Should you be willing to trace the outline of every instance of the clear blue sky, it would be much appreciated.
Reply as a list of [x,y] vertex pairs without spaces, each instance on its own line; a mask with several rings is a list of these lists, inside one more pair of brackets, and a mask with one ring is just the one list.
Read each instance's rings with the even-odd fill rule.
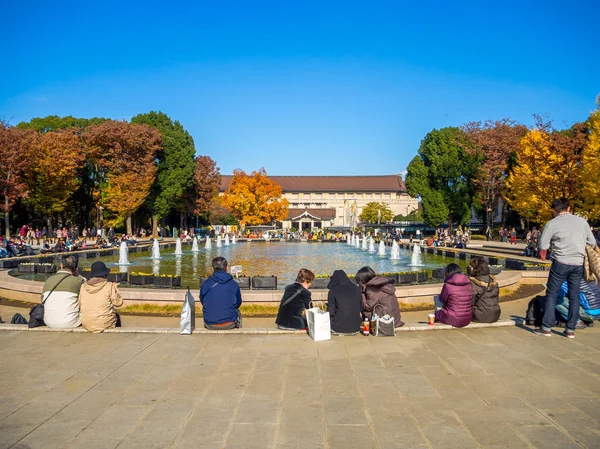
[[600,91],[600,60],[598,56],[600,1],[409,2],[398,1],[250,1],[204,0],[186,2],[10,1],[2,5],[0,92],[0,117],[14,123],[49,114],[129,119],[135,114],[159,109],[179,121],[194,137],[197,153],[212,156],[225,175],[240,167],[248,172],[264,166],[270,175],[350,175],[389,174],[403,171],[429,130],[446,126],[459,126],[468,121],[510,117],[531,126],[531,113],[548,114],[559,128],[584,120],[595,106],[595,97]]

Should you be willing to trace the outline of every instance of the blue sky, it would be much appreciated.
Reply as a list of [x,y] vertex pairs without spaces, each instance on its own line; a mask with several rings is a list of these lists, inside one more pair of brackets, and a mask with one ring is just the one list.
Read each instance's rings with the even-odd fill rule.
[[0,79],[0,117],[15,123],[50,114],[123,119],[152,110],[161,110],[180,122],[193,136],[198,154],[211,155],[225,175],[238,167],[250,172],[262,166],[272,175],[360,175],[402,173],[428,131],[447,126],[461,126],[464,122],[510,117],[531,126],[533,113],[549,115],[559,128],[584,120],[595,106],[595,97],[600,91],[600,60],[598,56],[600,1],[497,2],[307,1],[198,1],[191,2],[69,2],[10,2],[3,5],[2,48]]

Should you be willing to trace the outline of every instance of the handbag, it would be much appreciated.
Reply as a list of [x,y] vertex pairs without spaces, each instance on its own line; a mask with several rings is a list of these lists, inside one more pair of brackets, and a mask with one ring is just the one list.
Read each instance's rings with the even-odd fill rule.
[[42,292],[42,298],[40,303],[32,307],[29,314],[30,318],[28,325],[29,328],[33,328],[41,326],[45,326],[44,317],[45,310],[44,306],[44,302],[48,299],[53,292],[67,277],[72,275],[68,274],[60,280],[50,291],[47,297],[44,300]]
[[321,307],[317,306],[316,307],[312,307],[306,310],[306,315],[308,327],[308,332],[311,338],[315,341],[331,340],[331,331],[330,316],[329,312],[324,311]]
[[191,335],[195,328],[195,309],[194,298],[191,292],[188,286],[181,312],[180,327],[180,335]]
[[387,314],[380,316],[375,311],[379,309],[383,314],[384,310],[382,305],[378,304],[374,309],[370,325],[370,330],[371,334],[377,337],[390,336],[396,336],[395,323],[394,318]]

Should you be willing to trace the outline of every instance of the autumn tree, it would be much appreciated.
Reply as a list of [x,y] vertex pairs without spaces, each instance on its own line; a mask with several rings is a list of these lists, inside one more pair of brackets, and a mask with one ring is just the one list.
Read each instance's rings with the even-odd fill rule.
[[510,119],[506,118],[498,121],[474,122],[468,123],[462,127],[467,136],[467,151],[478,158],[481,164],[474,177],[474,181],[477,188],[477,197],[486,211],[486,225],[491,229],[493,220],[493,211],[500,197],[505,200],[506,187],[505,182],[509,172],[511,156],[519,150],[522,137],[527,133],[527,128]]
[[26,179],[26,175],[29,164],[29,149],[30,143],[35,134],[30,131],[22,130],[8,125],[5,121],[0,121],[0,190],[3,200],[0,204],[0,209],[4,212],[4,217],[6,237],[10,238],[10,213],[15,203],[18,199],[25,198],[28,194]]
[[521,139],[520,147],[515,154],[515,162],[506,182],[508,191],[507,200],[513,209],[522,216],[533,221],[544,222],[552,217],[552,211],[551,204],[554,199],[562,197],[568,198],[574,210],[580,209],[582,184],[581,169],[582,150],[586,141],[586,131],[585,124],[579,123],[567,130],[561,131],[554,129],[550,121],[545,121],[540,117],[536,115],[536,126]]
[[222,204],[232,210],[234,215],[242,225],[261,225],[286,219],[288,207],[288,200],[282,197],[282,187],[268,178],[266,170],[262,168],[253,172],[249,175],[242,170],[234,170],[234,175],[230,184],[222,199]]
[[362,212],[360,216],[360,220],[365,223],[384,223],[389,221],[393,218],[393,213],[386,202],[368,202],[363,208]]
[[195,215],[208,215],[212,202],[218,197],[219,189],[221,182],[221,177],[219,169],[213,159],[208,156],[197,156],[195,160],[194,185],[193,192],[193,211]]
[[179,210],[181,215],[180,227],[183,227],[183,218],[187,208],[187,198],[184,197],[194,185],[194,172],[197,165],[194,160],[195,148],[193,139],[178,121],[174,121],[162,112],[151,111],[150,113],[137,115],[131,119],[131,123],[146,125],[155,128],[162,134],[162,147],[157,154],[158,165],[156,177],[145,204],[152,212],[152,223],[153,235],[157,236],[157,221],[168,214],[171,209],[175,208]]
[[[72,215],[72,219],[84,227],[89,226],[90,221],[96,210],[96,203],[98,200],[98,177],[97,166],[86,157],[82,170],[79,171],[79,186],[75,192],[71,195],[69,211]],[[87,127],[103,123],[109,119],[96,117],[89,119],[70,116],[61,117],[53,115],[50,116],[34,118],[27,122],[22,122],[17,125],[17,128],[22,129],[32,130],[42,134],[49,132],[70,129],[81,136]]]
[[162,142],[160,131],[145,125],[132,124],[122,121],[106,121],[104,123],[86,128],[85,139],[88,146],[88,157],[95,168],[95,176],[97,180],[97,196],[99,203],[110,215],[108,222],[111,225],[118,225],[126,221],[128,234],[132,233],[131,215],[144,203],[154,182],[157,169],[156,164],[156,154],[160,150]]
[[411,196],[420,197],[423,208],[423,217],[426,223],[432,226],[437,226],[446,221],[451,225],[465,223],[470,217],[470,208],[474,194],[474,185],[472,181],[478,168],[477,157],[468,154],[465,149],[465,133],[458,128],[450,127],[429,132],[422,141],[418,154],[409,164],[407,168],[406,185],[407,191]]
[[73,128],[58,132],[52,131],[41,134],[36,133],[30,144],[30,164],[27,171],[27,182],[29,194],[24,203],[46,218],[49,231],[51,228],[51,219],[53,215],[64,211],[69,204],[72,195],[80,184],[80,172],[84,163],[85,155],[80,137],[76,133]]
[[239,221],[235,217],[230,209],[226,207],[222,204],[222,198],[218,196],[210,203],[209,210],[210,224],[227,225],[239,225]]
[[582,155],[582,189],[581,193],[582,197],[583,207],[589,218],[593,220],[600,220],[600,95],[597,100],[597,109],[592,112],[586,123],[586,127],[588,131],[587,136]]

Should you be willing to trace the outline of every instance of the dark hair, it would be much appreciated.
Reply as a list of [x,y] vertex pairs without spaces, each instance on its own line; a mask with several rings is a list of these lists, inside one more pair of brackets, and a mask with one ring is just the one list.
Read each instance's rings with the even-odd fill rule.
[[61,264],[63,268],[73,272],[78,269],[78,257],[75,255],[69,255],[67,256],[63,256],[61,259]]
[[227,260],[223,257],[219,256],[212,260],[212,266],[214,270],[226,271],[228,264]]
[[445,271],[445,276],[448,277],[454,274],[458,273],[462,273],[460,266],[454,263],[451,263],[446,266]]
[[470,262],[471,270],[472,268],[472,273],[471,273],[473,277],[489,275],[489,266],[486,260],[482,257],[473,257]]
[[315,277],[314,273],[307,269],[304,268],[300,269],[297,275],[296,280],[295,282],[302,283],[306,282],[307,283],[312,283]]
[[355,276],[356,283],[360,286],[365,285],[372,279],[376,276],[376,274],[374,270],[370,267],[369,266],[365,266],[358,270]]
[[565,210],[566,212],[569,207],[569,202],[567,198],[562,197],[557,199],[556,199],[552,202],[551,206],[553,210],[557,213],[564,212]]

